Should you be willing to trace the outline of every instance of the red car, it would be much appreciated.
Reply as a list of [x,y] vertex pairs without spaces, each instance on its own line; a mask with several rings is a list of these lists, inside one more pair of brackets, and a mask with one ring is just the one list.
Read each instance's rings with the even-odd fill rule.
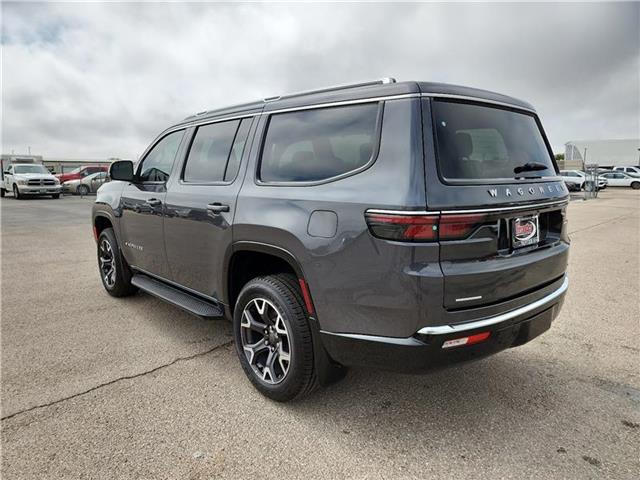
[[108,171],[109,166],[103,165],[97,166],[82,166],[75,169],[70,172],[66,173],[58,174],[56,176],[59,180],[61,184],[67,181],[72,180],[81,179],[91,174],[103,171]]

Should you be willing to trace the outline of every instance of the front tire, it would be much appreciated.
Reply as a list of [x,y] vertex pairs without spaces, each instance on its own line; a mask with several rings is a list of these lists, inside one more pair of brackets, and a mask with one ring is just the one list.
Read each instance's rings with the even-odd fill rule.
[[18,188],[16,184],[13,185],[13,190],[14,198],[18,199],[22,199],[23,197],[20,193]]
[[118,297],[128,296],[136,293],[137,288],[131,284],[131,272],[119,249],[114,232],[112,228],[106,228],[99,235],[97,246],[97,252],[99,271],[102,282],[105,289],[111,296]]
[[89,193],[89,188],[85,185],[79,185],[77,189],[77,193],[81,196],[87,196]]
[[632,182],[631,184],[631,188],[636,190],[640,189],[640,182]]
[[284,280],[280,274],[253,279],[244,286],[235,305],[233,324],[236,349],[243,370],[256,389],[269,398],[277,401],[284,402],[303,397],[317,388],[318,382],[314,360],[312,333],[303,304],[292,283]]
[[58,193],[54,194],[52,196],[53,199],[58,199],[60,198],[60,194]]

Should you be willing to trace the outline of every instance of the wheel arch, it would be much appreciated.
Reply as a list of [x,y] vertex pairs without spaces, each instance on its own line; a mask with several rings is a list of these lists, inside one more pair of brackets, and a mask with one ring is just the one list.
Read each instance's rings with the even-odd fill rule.
[[224,290],[223,294],[225,303],[229,306],[229,310],[232,314],[238,294],[246,282],[258,276],[279,273],[291,273],[298,279],[305,279],[301,264],[293,254],[287,250],[273,245],[249,241],[234,242],[226,260]]

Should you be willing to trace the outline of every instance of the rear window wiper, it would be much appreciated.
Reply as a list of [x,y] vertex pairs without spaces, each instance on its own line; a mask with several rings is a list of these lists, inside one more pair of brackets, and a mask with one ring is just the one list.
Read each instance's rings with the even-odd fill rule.
[[518,166],[513,169],[514,173],[517,174],[524,172],[531,171],[537,171],[544,170],[548,169],[548,166],[544,164],[536,162],[529,162],[522,165]]

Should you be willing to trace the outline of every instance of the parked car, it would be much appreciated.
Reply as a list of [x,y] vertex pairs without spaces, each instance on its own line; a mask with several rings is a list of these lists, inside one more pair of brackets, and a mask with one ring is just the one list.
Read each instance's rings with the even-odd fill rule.
[[[587,176],[585,172],[578,170],[561,170],[560,174],[565,182],[566,183],[572,183],[571,188],[572,186],[573,190],[568,187],[571,191],[576,191],[576,187],[579,186],[578,191],[586,188],[590,188],[589,182]],[[607,180],[603,178],[598,178],[598,190],[606,189],[607,185]]]
[[624,172],[617,171],[615,172],[605,173],[600,175],[600,178],[603,178],[607,180],[609,185],[613,187],[630,187],[634,189],[640,189],[640,177]]
[[570,191],[578,191],[582,190],[585,182],[585,176],[580,174],[582,172],[571,170],[561,170],[560,175],[564,181]]
[[65,193],[84,195],[88,195],[90,193],[95,193],[100,186],[108,180],[108,173],[104,171],[97,172],[80,179],[67,181],[62,184],[62,191]]
[[105,165],[98,165],[96,166],[82,166],[75,169],[70,172],[66,173],[58,174],[56,176],[62,184],[63,183],[72,180],[81,179],[98,172],[108,172],[109,167]]
[[27,164],[10,164],[4,172],[4,180],[0,192],[0,196],[4,197],[7,191],[11,191],[17,200],[26,196],[33,196],[50,195],[55,199],[59,198],[61,189],[60,183],[57,178],[52,175],[46,167],[40,164],[32,163]]
[[614,171],[619,171],[624,172],[629,174],[638,175],[640,176],[640,166],[618,166],[613,168]]
[[564,182],[569,192],[579,192],[583,189],[581,183],[579,183],[573,180],[569,180],[565,179]]
[[141,289],[202,317],[232,319],[237,355],[247,377],[261,393],[280,402],[290,400],[341,377],[349,365],[417,372],[477,358],[526,343],[547,330],[559,313],[568,284],[566,272],[569,248],[565,215],[569,196],[536,112],[527,102],[483,90],[424,82],[396,82],[390,80],[283,96],[192,116],[166,129],[152,142],[136,166],[130,161],[113,162],[110,172],[111,181],[100,188],[92,212],[100,278],[108,294],[120,298]]

